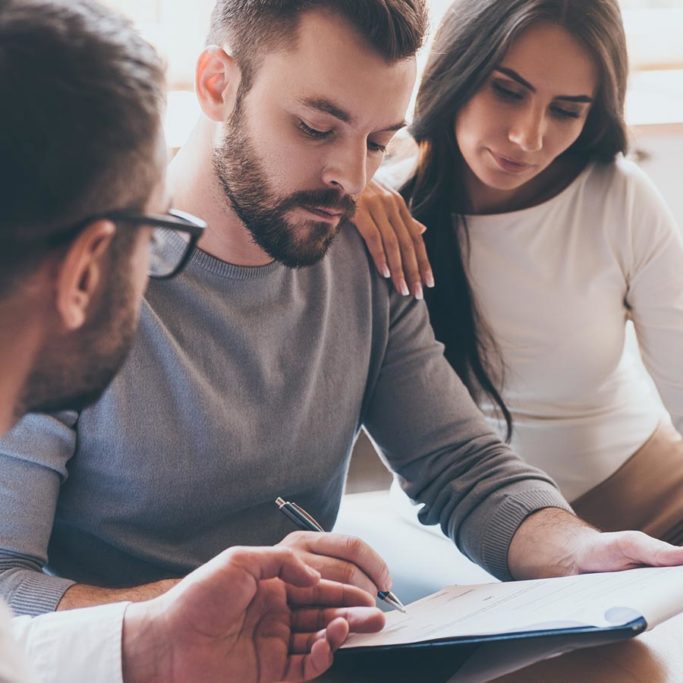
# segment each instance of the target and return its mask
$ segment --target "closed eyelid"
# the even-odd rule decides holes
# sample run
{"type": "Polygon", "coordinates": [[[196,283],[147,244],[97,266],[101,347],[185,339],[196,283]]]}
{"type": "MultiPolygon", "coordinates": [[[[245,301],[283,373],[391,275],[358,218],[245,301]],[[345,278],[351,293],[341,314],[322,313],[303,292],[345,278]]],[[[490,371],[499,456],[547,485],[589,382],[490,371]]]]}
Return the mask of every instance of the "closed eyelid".
{"type": "Polygon", "coordinates": [[[527,91],[514,82],[509,80],[494,77],[490,82],[493,87],[498,89],[507,91],[515,94],[521,96],[527,95],[527,91]]]}
{"type": "Polygon", "coordinates": [[[522,89],[522,86],[513,80],[500,76],[494,76],[492,79],[493,82],[502,85],[511,89],[522,89]]]}
{"type": "Polygon", "coordinates": [[[307,137],[308,139],[321,141],[330,139],[335,131],[327,129],[320,129],[309,124],[304,120],[299,118],[297,122],[296,126],[300,133],[307,137]]]}
{"type": "Polygon", "coordinates": [[[501,81],[495,79],[490,82],[491,89],[498,98],[521,100],[525,98],[527,93],[519,88],[501,81]]]}
{"type": "Polygon", "coordinates": [[[322,132],[331,130],[335,127],[328,122],[315,121],[308,117],[302,116],[298,116],[297,118],[299,122],[305,125],[310,128],[315,129],[322,132]]]}
{"type": "Polygon", "coordinates": [[[586,104],[573,103],[567,102],[561,99],[554,99],[552,105],[562,109],[566,111],[570,111],[574,113],[580,114],[590,109],[590,105],[586,104]]]}

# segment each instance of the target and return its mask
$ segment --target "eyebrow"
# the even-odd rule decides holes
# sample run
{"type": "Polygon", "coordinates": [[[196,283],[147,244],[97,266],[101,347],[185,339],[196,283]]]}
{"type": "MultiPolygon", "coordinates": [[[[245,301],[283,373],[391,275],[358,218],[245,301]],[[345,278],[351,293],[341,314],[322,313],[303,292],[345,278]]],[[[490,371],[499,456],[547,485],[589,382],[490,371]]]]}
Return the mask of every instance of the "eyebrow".
{"type": "MultiPolygon", "coordinates": [[[[345,123],[350,124],[354,123],[354,118],[350,113],[326,98],[302,98],[298,101],[304,106],[330,115],[345,123]]],[[[402,129],[407,125],[407,121],[403,120],[394,124],[392,124],[377,131],[377,133],[395,131],[402,129]]]]}
{"type": "MultiPolygon", "coordinates": [[[[495,70],[500,72],[507,76],[532,92],[536,92],[536,88],[518,73],[512,69],[506,67],[498,66],[495,70]]],[[[575,96],[565,95],[561,95],[554,98],[554,99],[578,103],[585,103],[589,104],[594,102],[593,98],[587,95],[579,95],[575,96]]]]}

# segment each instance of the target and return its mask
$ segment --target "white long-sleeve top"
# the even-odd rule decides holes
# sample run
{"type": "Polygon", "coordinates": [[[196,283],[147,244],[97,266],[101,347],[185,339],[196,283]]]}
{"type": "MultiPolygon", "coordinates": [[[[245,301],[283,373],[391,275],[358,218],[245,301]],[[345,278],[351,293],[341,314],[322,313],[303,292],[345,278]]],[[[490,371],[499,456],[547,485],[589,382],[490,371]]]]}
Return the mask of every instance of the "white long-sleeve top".
{"type": "MultiPolygon", "coordinates": [[[[498,344],[505,366],[503,396],[514,418],[513,446],[523,457],[555,478],[566,497],[572,501],[614,473],[649,437],[666,414],[648,376],[648,370],[677,429],[683,429],[683,237],[654,185],[635,164],[620,157],[614,164],[590,164],[567,189],[541,205],[511,213],[467,217],[471,241],[469,267],[472,286],[481,313],[498,344]],[[628,319],[633,321],[645,369],[633,349],[625,345],[625,328],[628,319]]],[[[498,422],[490,406],[483,406],[490,420],[498,422]]]]}
{"type": "MultiPolygon", "coordinates": [[[[513,447],[524,459],[551,474],[571,502],[614,473],[651,435],[661,420],[668,420],[667,409],[677,429],[683,433],[683,238],[670,212],[650,179],[632,162],[620,157],[612,164],[590,164],[566,189],[550,200],[529,209],[493,215],[467,216],[470,244],[468,260],[469,275],[479,311],[500,350],[505,369],[502,395],[514,418],[513,447]],[[634,343],[626,343],[626,321],[633,320],[642,360],[634,343]]],[[[414,156],[383,167],[378,174],[379,181],[397,188],[415,171],[414,156]]],[[[481,406],[489,421],[504,435],[505,429],[491,404],[481,406]]]]}
{"type": "Polygon", "coordinates": [[[121,645],[123,618],[128,603],[119,603],[90,608],[52,613],[32,618],[27,616],[10,619],[10,612],[4,604],[0,602],[0,683],[122,683],[121,645]]]}

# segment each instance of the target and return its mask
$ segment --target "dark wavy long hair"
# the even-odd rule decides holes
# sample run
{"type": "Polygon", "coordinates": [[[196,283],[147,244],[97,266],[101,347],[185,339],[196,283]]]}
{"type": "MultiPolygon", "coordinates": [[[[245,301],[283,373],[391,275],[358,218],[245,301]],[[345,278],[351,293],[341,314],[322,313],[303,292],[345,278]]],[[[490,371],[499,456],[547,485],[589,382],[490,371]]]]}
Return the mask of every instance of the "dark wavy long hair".
{"type": "Polygon", "coordinates": [[[550,22],[563,27],[587,48],[598,68],[599,85],[595,100],[580,136],[565,155],[578,155],[584,161],[612,162],[618,153],[627,151],[627,135],[623,114],[628,68],[625,34],[617,0],[456,0],[439,26],[417,97],[412,134],[419,146],[419,159],[416,172],[401,189],[414,216],[429,227],[424,237],[437,285],[424,293],[436,337],[445,344],[445,355],[477,401],[490,400],[506,422],[508,441],[512,433],[512,417],[501,395],[504,379],[504,366],[495,342],[479,314],[467,271],[468,236],[465,215],[468,204],[462,172],[463,162],[455,137],[454,123],[457,113],[482,86],[520,33],[539,22],[550,22]]]}

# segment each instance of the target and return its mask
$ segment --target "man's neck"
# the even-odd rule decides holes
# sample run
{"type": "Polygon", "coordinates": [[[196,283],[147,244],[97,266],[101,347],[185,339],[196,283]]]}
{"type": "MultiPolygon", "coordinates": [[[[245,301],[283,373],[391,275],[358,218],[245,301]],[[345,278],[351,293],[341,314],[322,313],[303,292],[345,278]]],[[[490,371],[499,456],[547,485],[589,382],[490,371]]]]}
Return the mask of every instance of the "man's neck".
{"type": "Polygon", "coordinates": [[[253,242],[251,235],[232,208],[213,170],[212,156],[218,127],[204,119],[196,125],[188,142],[181,148],[169,167],[168,176],[169,185],[173,198],[174,207],[197,215],[209,224],[199,244],[201,249],[215,258],[232,264],[246,266],[261,266],[272,262],[272,258],[253,242]]]}
{"type": "Polygon", "coordinates": [[[19,307],[11,303],[0,303],[0,436],[8,431],[22,415],[21,397],[35,357],[35,350],[38,345],[37,331],[30,329],[30,324],[25,323],[26,312],[30,307],[19,307]]]}

